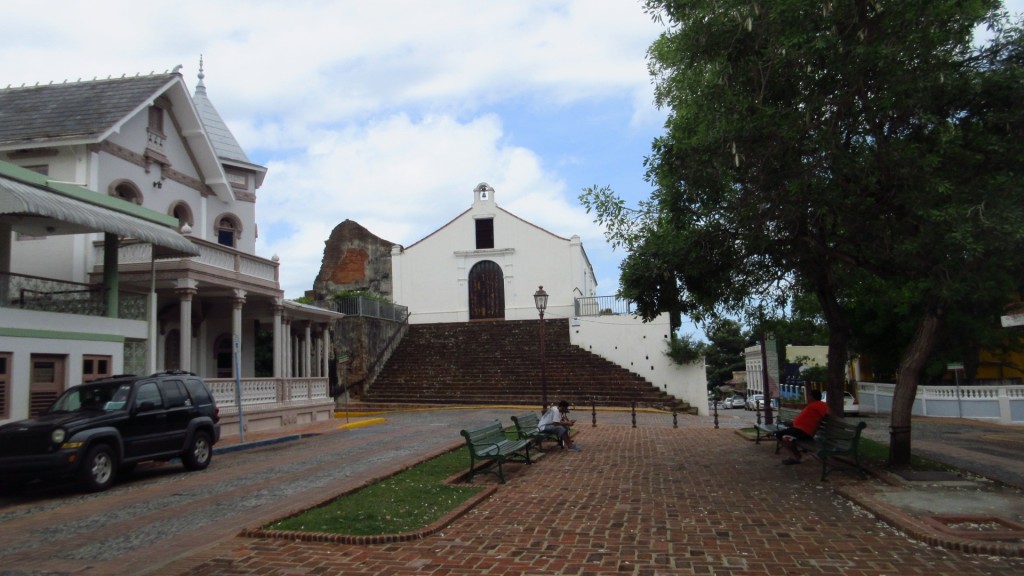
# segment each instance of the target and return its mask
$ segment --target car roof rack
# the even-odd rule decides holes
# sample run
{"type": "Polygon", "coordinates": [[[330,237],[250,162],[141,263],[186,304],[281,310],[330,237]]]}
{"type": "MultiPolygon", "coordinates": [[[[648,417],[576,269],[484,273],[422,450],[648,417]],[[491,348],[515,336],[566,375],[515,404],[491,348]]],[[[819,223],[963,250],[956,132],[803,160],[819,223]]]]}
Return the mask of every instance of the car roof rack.
{"type": "Polygon", "coordinates": [[[171,375],[183,375],[196,376],[196,374],[191,372],[175,369],[177,370],[169,370],[155,373],[150,376],[171,375]]]}

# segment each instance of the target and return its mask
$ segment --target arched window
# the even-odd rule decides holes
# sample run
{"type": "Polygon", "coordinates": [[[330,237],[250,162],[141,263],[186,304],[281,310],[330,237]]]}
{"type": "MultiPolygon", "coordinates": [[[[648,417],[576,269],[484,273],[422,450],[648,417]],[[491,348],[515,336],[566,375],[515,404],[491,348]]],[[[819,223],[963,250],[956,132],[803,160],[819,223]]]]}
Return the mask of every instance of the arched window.
{"type": "Polygon", "coordinates": [[[241,223],[235,216],[229,214],[218,217],[216,221],[216,234],[218,243],[226,246],[235,247],[242,230],[241,223]]]}
{"type": "Polygon", "coordinates": [[[132,182],[125,180],[121,180],[111,184],[109,191],[110,195],[138,205],[143,205],[143,197],[141,191],[132,182]]]}
{"type": "Polygon", "coordinates": [[[183,229],[186,225],[190,228],[194,226],[194,221],[192,212],[188,205],[184,202],[177,202],[171,207],[170,214],[178,220],[179,230],[183,229]]]}

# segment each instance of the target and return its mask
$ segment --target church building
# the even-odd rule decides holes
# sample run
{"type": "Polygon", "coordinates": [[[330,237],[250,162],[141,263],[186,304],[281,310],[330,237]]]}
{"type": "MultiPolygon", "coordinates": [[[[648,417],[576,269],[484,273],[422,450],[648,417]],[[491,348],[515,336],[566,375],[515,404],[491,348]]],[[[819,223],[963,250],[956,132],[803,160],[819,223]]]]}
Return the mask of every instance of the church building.
{"type": "Polygon", "coordinates": [[[394,245],[392,249],[392,283],[394,301],[410,308],[410,323],[462,322],[480,320],[515,320],[538,319],[534,296],[540,288],[548,294],[547,316],[564,318],[574,316],[575,298],[596,296],[595,274],[578,235],[564,238],[528,222],[501,208],[496,201],[496,190],[486,183],[480,183],[473,189],[471,207],[431,234],[409,246],[394,245]]]}

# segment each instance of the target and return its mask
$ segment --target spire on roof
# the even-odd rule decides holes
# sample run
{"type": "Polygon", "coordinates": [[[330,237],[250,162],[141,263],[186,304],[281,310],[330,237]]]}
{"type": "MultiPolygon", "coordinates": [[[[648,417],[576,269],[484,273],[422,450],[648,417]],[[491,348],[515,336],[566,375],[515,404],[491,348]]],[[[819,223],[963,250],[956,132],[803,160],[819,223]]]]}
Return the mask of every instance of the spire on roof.
{"type": "Polygon", "coordinates": [[[218,157],[225,159],[250,163],[249,159],[208,98],[205,84],[204,61],[200,55],[198,82],[193,99],[202,122],[209,136],[218,157]]]}
{"type": "Polygon", "coordinates": [[[198,78],[198,83],[196,87],[196,92],[197,94],[201,92],[204,94],[206,93],[206,88],[204,82],[205,75],[204,70],[203,56],[201,54],[200,56],[198,78]]]}

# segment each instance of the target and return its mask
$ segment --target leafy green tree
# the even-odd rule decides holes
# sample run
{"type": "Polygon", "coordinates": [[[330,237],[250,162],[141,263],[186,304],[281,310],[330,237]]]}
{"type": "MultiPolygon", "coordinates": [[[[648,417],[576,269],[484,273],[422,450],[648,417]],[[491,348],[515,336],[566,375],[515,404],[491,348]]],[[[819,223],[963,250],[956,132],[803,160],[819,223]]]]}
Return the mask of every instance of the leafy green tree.
{"type": "Polygon", "coordinates": [[[745,370],[745,363],[744,352],[745,348],[753,343],[752,337],[748,334],[744,334],[738,321],[726,318],[722,318],[711,322],[705,332],[708,342],[706,349],[705,360],[708,386],[709,390],[719,387],[732,378],[734,372],[745,370]]]}
{"type": "Polygon", "coordinates": [[[580,199],[629,253],[622,263],[621,294],[635,301],[644,318],[669,309],[699,317],[738,311],[777,315],[797,286],[816,297],[829,332],[828,389],[833,411],[841,413],[843,373],[851,330],[850,311],[858,302],[855,287],[868,281],[905,306],[913,334],[903,346],[892,418],[892,463],[902,465],[909,461],[911,407],[917,384],[949,310],[962,302],[989,303],[1000,290],[1008,297],[1009,276],[1020,267],[1022,191],[1020,185],[1021,148],[1015,140],[1021,132],[1021,36],[1019,26],[1009,26],[997,0],[907,0],[898,4],[873,0],[776,0],[764,3],[747,0],[647,0],[646,9],[667,28],[648,50],[657,103],[671,110],[664,135],[654,141],[646,178],[656,186],[651,199],[632,212],[606,188],[589,188],[580,199]],[[972,43],[976,27],[989,25],[994,39],[979,48],[972,43]]]}

